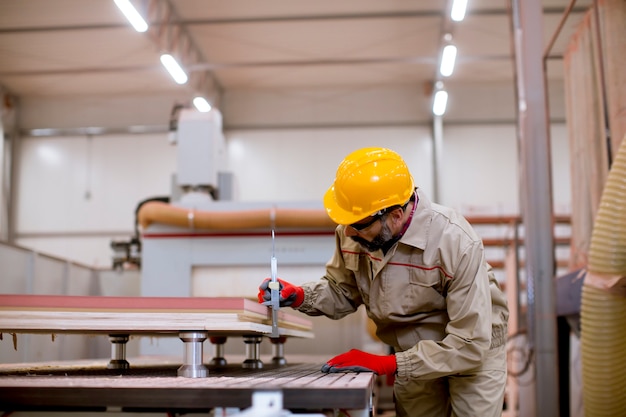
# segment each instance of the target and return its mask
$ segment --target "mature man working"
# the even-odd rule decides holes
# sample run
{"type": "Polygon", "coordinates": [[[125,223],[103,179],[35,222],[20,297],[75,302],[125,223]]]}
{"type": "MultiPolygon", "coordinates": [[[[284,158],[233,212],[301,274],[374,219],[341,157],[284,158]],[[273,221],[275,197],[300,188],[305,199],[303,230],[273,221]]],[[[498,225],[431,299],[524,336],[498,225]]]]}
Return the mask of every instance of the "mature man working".
{"type": "MultiPolygon", "coordinates": [[[[335,232],[336,249],[326,266],[326,274],[318,281],[296,286],[281,279],[280,303],[312,316],[324,315],[332,319],[340,319],[364,305],[368,315],[376,325],[376,335],[394,350],[394,355],[376,355],[354,349],[330,359],[322,368],[323,372],[371,371],[380,375],[395,374],[394,393],[397,416],[501,416],[507,375],[505,348],[508,314],[505,298],[485,258],[482,241],[467,221],[453,210],[434,203],[416,186],[406,164],[399,154],[387,148],[364,148],[349,154],[338,167],[335,180],[324,196],[324,204],[328,214],[338,225],[335,232]]],[[[259,288],[259,302],[270,300],[267,278],[259,288]]]]}

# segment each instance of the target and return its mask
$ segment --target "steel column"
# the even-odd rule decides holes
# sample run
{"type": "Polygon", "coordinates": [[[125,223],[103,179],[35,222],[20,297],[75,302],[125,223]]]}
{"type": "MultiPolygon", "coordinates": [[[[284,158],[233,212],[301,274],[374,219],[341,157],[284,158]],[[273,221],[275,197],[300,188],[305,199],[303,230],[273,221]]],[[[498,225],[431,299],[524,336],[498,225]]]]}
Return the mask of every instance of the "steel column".
{"type": "Polygon", "coordinates": [[[531,414],[538,417],[559,417],[558,367],[556,337],[555,286],[554,276],[555,268],[553,214],[548,113],[542,54],[543,40],[543,18],[540,0],[512,0],[512,33],[515,50],[515,61],[517,88],[518,134],[521,163],[521,204],[525,235],[528,318],[528,332],[530,347],[534,353],[535,381],[535,412],[531,414]]]}

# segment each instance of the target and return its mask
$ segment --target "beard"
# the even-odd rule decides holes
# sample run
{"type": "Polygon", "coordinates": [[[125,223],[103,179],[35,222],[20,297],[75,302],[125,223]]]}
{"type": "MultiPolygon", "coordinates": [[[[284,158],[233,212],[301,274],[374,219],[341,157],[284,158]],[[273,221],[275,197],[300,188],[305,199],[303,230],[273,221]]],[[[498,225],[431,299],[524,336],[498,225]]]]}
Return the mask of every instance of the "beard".
{"type": "Polygon", "coordinates": [[[373,241],[368,241],[358,236],[351,236],[351,239],[358,243],[365,249],[370,252],[374,252],[384,248],[386,244],[394,238],[393,234],[390,228],[387,224],[385,215],[381,220],[382,227],[380,232],[371,240],[373,241]]]}

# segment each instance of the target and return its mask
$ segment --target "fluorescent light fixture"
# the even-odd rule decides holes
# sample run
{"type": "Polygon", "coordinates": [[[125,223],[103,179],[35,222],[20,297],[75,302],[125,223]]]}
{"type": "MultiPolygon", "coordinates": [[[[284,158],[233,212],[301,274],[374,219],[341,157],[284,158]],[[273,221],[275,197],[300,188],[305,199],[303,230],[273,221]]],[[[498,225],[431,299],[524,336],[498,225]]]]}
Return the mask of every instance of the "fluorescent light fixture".
{"type": "Polygon", "coordinates": [[[148,30],[148,25],[141,15],[130,2],[129,0],[114,0],[115,3],[125,16],[137,32],[144,32],[148,30]]]}
{"type": "Polygon", "coordinates": [[[440,71],[441,75],[446,77],[451,75],[453,73],[457,51],[456,46],[450,44],[445,46],[443,50],[442,55],[440,66],[440,71]]]}
{"type": "Polygon", "coordinates": [[[199,112],[208,112],[210,111],[212,107],[204,97],[198,96],[193,99],[193,104],[199,112]]]}
{"type": "Polygon", "coordinates": [[[451,10],[451,19],[458,22],[463,20],[465,16],[467,5],[467,0],[454,0],[453,3],[451,10]]]}
{"type": "Polygon", "coordinates": [[[447,104],[448,94],[445,90],[438,90],[435,94],[433,104],[433,109],[432,107],[433,114],[437,116],[441,116],[445,113],[447,104]]]}
{"type": "Polygon", "coordinates": [[[169,54],[162,54],[160,58],[161,62],[173,78],[176,83],[181,84],[185,84],[188,80],[188,76],[173,56],[169,54]]]}

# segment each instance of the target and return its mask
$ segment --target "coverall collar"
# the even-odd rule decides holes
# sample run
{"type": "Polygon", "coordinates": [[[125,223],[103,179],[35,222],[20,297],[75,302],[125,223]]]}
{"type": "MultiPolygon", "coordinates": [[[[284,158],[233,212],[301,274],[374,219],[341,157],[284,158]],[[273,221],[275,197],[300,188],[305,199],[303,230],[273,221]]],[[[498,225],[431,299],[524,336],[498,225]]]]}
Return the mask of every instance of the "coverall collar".
{"type": "Polygon", "coordinates": [[[425,249],[432,219],[432,203],[421,189],[417,188],[417,194],[419,199],[410,225],[400,240],[400,242],[423,250],[425,249]]]}

